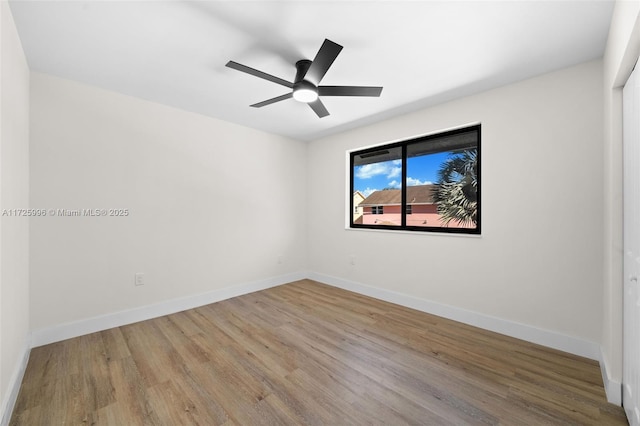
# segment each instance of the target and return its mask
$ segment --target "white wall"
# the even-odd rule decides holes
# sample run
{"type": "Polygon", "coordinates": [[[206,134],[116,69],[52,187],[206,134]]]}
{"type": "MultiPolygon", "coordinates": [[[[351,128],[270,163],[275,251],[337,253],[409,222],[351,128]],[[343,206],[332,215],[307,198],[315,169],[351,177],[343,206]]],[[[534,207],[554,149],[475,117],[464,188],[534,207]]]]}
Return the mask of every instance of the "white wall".
{"type": "Polygon", "coordinates": [[[605,194],[604,203],[604,252],[605,258],[603,298],[603,328],[602,343],[605,372],[609,382],[608,395],[613,402],[619,402],[621,389],[619,385],[622,375],[622,297],[623,293],[622,258],[622,131],[622,89],[640,53],[640,1],[616,1],[604,58],[604,151],[603,149],[605,194]]]}
{"type": "MultiPolygon", "coordinates": [[[[28,208],[29,172],[28,148],[29,128],[29,71],[7,1],[0,1],[0,213],[4,210],[28,208]]],[[[28,349],[29,319],[29,263],[28,259],[29,223],[27,218],[0,216],[0,403],[0,420],[7,414],[13,403],[25,363],[28,349]]]]}
{"type": "Polygon", "coordinates": [[[306,264],[305,172],[306,144],[210,118],[39,73],[31,73],[31,205],[35,208],[58,209],[129,208],[130,217],[48,217],[31,220],[31,317],[32,331],[76,321],[303,270],[306,264]],[[145,273],[146,285],[134,287],[135,272],[145,273]]]}
{"type": "Polygon", "coordinates": [[[311,143],[308,150],[309,176],[309,269],[325,275],[411,296],[546,330],[588,342],[600,342],[602,314],[601,308],[603,263],[602,62],[596,61],[559,71],[311,143]],[[362,230],[345,230],[345,150],[445,129],[473,122],[482,122],[482,237],[469,237],[416,233],[412,234],[362,230]],[[356,266],[349,265],[349,255],[356,255],[356,266]]]}

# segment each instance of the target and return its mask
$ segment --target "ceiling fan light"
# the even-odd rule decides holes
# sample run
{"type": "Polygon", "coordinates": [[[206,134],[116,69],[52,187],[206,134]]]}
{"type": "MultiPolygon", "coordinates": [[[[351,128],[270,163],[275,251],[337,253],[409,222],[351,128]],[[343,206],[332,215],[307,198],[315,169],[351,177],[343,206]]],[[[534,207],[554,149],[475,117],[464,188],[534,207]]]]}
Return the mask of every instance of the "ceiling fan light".
{"type": "Polygon", "coordinates": [[[318,98],[318,92],[316,87],[311,83],[307,81],[303,80],[295,84],[293,88],[293,98],[299,102],[308,103],[315,102],[318,98]]]}
{"type": "Polygon", "coordinates": [[[293,91],[293,95],[294,99],[300,102],[307,103],[315,102],[318,98],[318,94],[315,90],[308,88],[301,88],[293,91]]]}

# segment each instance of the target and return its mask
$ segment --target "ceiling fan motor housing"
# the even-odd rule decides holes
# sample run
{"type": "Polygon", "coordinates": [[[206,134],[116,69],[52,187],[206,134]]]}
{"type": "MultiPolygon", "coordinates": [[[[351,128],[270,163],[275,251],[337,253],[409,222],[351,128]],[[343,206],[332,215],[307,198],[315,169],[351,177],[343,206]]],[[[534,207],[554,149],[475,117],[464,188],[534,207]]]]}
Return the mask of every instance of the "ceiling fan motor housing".
{"type": "Polygon", "coordinates": [[[301,60],[296,63],[297,71],[293,86],[293,98],[300,102],[307,103],[316,101],[318,97],[318,87],[304,78],[312,62],[309,60],[301,60]]]}
{"type": "Polygon", "coordinates": [[[311,60],[304,59],[297,62],[296,63],[296,67],[297,71],[296,76],[294,82],[294,84],[303,81],[306,74],[312,62],[311,60]]]}

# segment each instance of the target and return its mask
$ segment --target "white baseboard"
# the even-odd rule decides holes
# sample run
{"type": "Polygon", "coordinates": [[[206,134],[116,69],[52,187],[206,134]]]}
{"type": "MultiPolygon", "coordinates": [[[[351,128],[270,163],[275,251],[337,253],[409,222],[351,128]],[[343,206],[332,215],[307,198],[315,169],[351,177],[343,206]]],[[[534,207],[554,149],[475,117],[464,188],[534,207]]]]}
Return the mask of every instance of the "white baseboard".
{"type": "Polygon", "coordinates": [[[609,373],[608,364],[607,358],[601,349],[599,357],[599,362],[605,390],[607,401],[610,403],[620,406],[622,405],[622,386],[621,382],[616,381],[612,379],[609,373]]]}
{"type": "Polygon", "coordinates": [[[25,373],[29,358],[31,345],[30,336],[27,337],[19,362],[10,378],[8,391],[3,399],[0,409],[0,426],[8,426],[13,412],[23,378],[25,373]]]}
{"type": "Polygon", "coordinates": [[[565,335],[556,332],[527,325],[435,302],[384,289],[378,288],[332,276],[314,272],[309,272],[309,279],[382,300],[446,318],[527,341],[595,360],[600,360],[600,346],[596,343],[565,335]]]}
{"type": "Polygon", "coordinates": [[[378,288],[332,276],[314,272],[298,272],[256,281],[142,307],[58,325],[38,330],[32,332],[32,347],[39,346],[87,334],[182,311],[238,296],[307,278],[330,285],[432,314],[556,349],[599,361],[601,357],[600,348],[598,344],[555,332],[427,300],[388,290],[378,288]]]}
{"type": "Polygon", "coordinates": [[[36,347],[83,335],[154,318],[198,307],[246,294],[306,278],[309,274],[302,271],[219,289],[201,294],[194,295],[128,310],[58,325],[38,330],[32,332],[32,347],[36,347]]]}
{"type": "MultiPolygon", "coordinates": [[[[607,364],[597,343],[516,322],[487,315],[389,290],[374,287],[341,278],[315,272],[301,271],[220,289],[205,293],[167,301],[130,310],[118,312],[70,323],[62,324],[32,332],[30,347],[35,347],[107,329],[167,315],[269,288],[306,278],[347,290],[460,322],[509,336],[599,361],[608,401],[621,406],[622,393],[621,384],[611,379],[607,371],[607,364]]],[[[8,407],[10,402],[13,409],[28,357],[29,352],[27,348],[24,363],[15,375],[16,384],[12,392],[3,403],[3,408],[8,407]]],[[[6,425],[4,417],[2,426],[6,425]]]]}

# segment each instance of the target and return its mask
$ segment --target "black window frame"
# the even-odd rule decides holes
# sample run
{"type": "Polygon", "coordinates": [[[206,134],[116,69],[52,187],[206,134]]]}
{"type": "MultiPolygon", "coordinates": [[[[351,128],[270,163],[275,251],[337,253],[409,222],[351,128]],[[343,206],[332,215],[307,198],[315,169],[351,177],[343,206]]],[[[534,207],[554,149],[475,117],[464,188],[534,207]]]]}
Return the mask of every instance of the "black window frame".
{"type": "MultiPolygon", "coordinates": [[[[481,235],[481,186],[481,142],[482,136],[480,123],[455,129],[431,134],[364,149],[350,151],[349,155],[350,163],[350,194],[354,194],[354,159],[356,155],[370,154],[400,147],[402,151],[402,167],[401,206],[400,210],[401,218],[401,225],[371,225],[354,223],[353,216],[349,216],[349,229],[363,229],[386,230],[452,234],[481,235]],[[407,177],[407,147],[412,144],[439,139],[470,132],[475,130],[477,134],[477,179],[478,183],[477,190],[477,222],[475,228],[442,227],[420,226],[410,226],[406,224],[406,217],[411,213],[407,213],[406,181],[407,177]]],[[[354,204],[353,197],[349,197],[350,201],[350,211],[354,211],[354,204]]]]}

